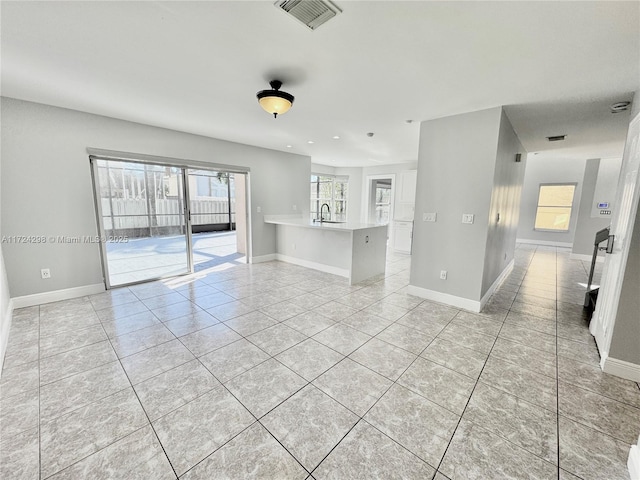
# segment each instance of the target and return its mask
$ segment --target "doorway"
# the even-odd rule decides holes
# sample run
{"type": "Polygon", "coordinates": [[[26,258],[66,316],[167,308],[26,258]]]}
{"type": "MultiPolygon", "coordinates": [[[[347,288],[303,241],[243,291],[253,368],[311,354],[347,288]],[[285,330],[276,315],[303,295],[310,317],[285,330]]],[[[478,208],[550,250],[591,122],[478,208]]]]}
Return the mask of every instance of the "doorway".
{"type": "Polygon", "coordinates": [[[226,263],[246,263],[246,230],[244,226],[246,216],[245,199],[245,175],[221,171],[188,169],[187,173],[190,204],[193,262],[195,273],[226,263]],[[241,188],[236,188],[239,183],[241,188]],[[238,216],[238,206],[240,211],[238,216]]]}
{"type": "Polygon", "coordinates": [[[395,175],[373,175],[367,177],[366,202],[367,207],[366,212],[367,217],[367,222],[378,225],[390,225],[393,215],[395,188],[395,175]]]}
{"type": "Polygon", "coordinates": [[[105,282],[107,288],[144,282],[211,269],[227,263],[247,263],[247,173],[202,169],[193,169],[181,166],[91,157],[94,188],[99,231],[102,238],[101,249],[105,282]]]}

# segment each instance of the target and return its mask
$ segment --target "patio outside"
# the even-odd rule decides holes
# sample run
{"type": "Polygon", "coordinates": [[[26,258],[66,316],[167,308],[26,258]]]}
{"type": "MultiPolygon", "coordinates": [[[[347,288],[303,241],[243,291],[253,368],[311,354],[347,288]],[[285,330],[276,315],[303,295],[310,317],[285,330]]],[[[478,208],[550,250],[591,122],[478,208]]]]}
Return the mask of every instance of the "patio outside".
{"type": "MultiPolygon", "coordinates": [[[[109,241],[106,245],[109,268],[109,277],[111,286],[122,285],[151,279],[188,273],[186,239],[184,235],[131,239],[126,243],[113,243],[109,241]]],[[[245,263],[245,255],[237,252],[236,231],[215,232],[198,233],[192,235],[194,264],[194,271],[197,272],[226,264],[235,265],[245,263]]]]}

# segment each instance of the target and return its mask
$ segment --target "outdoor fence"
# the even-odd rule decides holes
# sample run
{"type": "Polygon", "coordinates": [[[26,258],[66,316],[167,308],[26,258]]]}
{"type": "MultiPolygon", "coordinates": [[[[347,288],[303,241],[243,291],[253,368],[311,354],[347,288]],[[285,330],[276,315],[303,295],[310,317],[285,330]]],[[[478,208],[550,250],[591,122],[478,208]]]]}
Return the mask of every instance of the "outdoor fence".
{"type": "MultiPolygon", "coordinates": [[[[114,235],[121,234],[125,231],[132,235],[138,236],[133,231],[140,231],[141,235],[145,233],[139,230],[148,229],[152,227],[178,227],[184,224],[182,204],[178,199],[156,199],[155,204],[155,215],[151,214],[147,199],[138,199],[102,198],[101,201],[104,229],[114,235]]],[[[197,199],[191,201],[191,222],[195,226],[229,224],[229,202],[227,198],[211,200],[197,199]]],[[[235,216],[235,202],[233,198],[231,202],[233,220],[235,216]]]]}

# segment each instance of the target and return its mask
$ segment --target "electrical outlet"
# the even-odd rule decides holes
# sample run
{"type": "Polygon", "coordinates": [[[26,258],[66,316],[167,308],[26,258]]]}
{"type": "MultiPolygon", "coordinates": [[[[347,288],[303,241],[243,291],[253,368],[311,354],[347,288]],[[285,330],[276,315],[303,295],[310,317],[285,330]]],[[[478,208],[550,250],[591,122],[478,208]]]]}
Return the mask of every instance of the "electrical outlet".
{"type": "Polygon", "coordinates": [[[43,279],[47,279],[51,278],[51,274],[50,269],[46,268],[47,269],[41,269],[41,278],[43,279]]]}
{"type": "Polygon", "coordinates": [[[473,224],[474,222],[474,214],[463,214],[462,217],[462,223],[465,224],[473,224]]]}
{"type": "Polygon", "coordinates": [[[437,213],[433,212],[429,212],[427,213],[423,213],[423,221],[428,222],[436,222],[437,220],[437,213]]]}
{"type": "Polygon", "coordinates": [[[445,270],[441,270],[440,275],[440,279],[445,280],[447,279],[447,271],[445,270]]]}

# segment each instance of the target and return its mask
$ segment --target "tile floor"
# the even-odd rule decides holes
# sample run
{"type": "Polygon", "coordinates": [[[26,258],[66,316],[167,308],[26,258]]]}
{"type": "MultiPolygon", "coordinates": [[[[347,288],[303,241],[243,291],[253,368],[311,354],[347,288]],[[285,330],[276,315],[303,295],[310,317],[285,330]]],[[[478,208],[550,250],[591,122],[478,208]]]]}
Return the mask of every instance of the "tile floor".
{"type": "Polygon", "coordinates": [[[570,260],[567,249],[519,245],[513,271],[480,316],[406,295],[410,258],[390,255],[385,279],[349,287],[343,279],[284,263],[244,265],[203,275],[113,290],[105,294],[16,310],[0,385],[0,477],[4,479],[206,479],[482,479],[627,479],[626,458],[640,431],[640,390],[637,384],[600,373],[597,353],[581,308],[586,271],[583,262],[570,260]]]}

